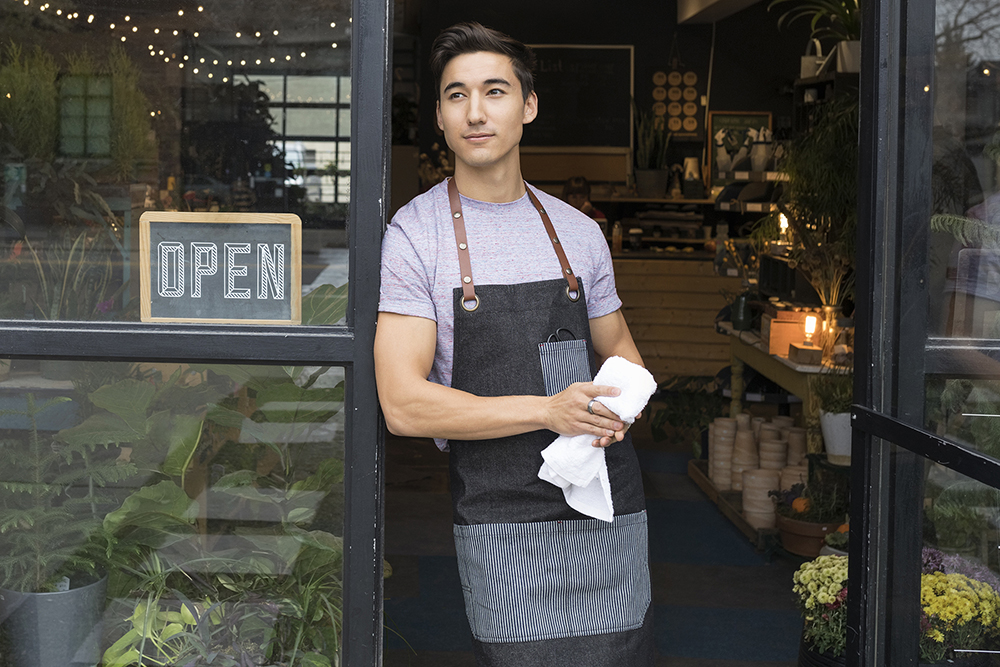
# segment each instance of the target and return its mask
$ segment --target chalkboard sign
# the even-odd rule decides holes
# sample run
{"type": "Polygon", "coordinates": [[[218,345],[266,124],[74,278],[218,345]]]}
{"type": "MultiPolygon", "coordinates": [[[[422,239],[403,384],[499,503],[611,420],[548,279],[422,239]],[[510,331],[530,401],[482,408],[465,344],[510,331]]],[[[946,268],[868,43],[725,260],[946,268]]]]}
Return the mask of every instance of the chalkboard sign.
{"type": "Polygon", "coordinates": [[[719,176],[716,159],[718,148],[715,143],[715,134],[722,129],[727,130],[724,146],[731,159],[735,159],[744,143],[749,129],[771,128],[771,112],[757,111],[709,111],[708,137],[710,142],[710,149],[708,153],[709,169],[712,185],[719,185],[727,182],[719,176]]]}
{"type": "Polygon", "coordinates": [[[539,113],[535,120],[525,126],[521,146],[544,147],[583,147],[620,148],[623,152],[631,147],[632,120],[631,115],[631,100],[633,93],[633,49],[632,45],[616,46],[532,45],[537,57],[535,89],[539,100],[539,113]]]}
{"type": "Polygon", "coordinates": [[[147,322],[297,324],[301,322],[301,220],[293,214],[229,213],[144,212],[140,219],[140,268],[141,320],[147,322]]]}

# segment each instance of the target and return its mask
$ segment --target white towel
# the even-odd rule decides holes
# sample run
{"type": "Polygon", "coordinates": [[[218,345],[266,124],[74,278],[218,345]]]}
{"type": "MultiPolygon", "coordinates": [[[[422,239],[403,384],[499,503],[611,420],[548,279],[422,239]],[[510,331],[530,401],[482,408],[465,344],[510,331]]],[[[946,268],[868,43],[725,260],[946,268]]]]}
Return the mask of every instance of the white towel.
{"type": "MultiPolygon", "coordinates": [[[[595,436],[586,434],[573,437],[561,435],[542,452],[543,462],[538,474],[539,478],[562,488],[568,505],[583,514],[609,522],[614,518],[614,511],[604,449],[591,446],[595,436]]],[[[616,356],[607,359],[594,379],[594,384],[617,387],[622,391],[617,397],[600,397],[596,400],[603,404],[629,425],[641,411],[657,388],[653,377],[645,368],[616,356]]]]}

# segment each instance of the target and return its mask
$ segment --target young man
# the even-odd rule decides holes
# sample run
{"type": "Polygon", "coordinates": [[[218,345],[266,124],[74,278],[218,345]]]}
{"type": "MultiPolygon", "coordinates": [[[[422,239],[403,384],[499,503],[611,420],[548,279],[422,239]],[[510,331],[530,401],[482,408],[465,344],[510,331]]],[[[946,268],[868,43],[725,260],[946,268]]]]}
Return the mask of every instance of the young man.
{"type": "Polygon", "coordinates": [[[467,611],[479,665],[652,665],[653,654],[646,518],[639,467],[622,421],[594,398],[617,395],[619,389],[590,383],[598,363],[613,355],[642,363],[621,313],[607,243],[596,224],[566,203],[526,185],[520,172],[519,147],[523,126],[535,119],[539,103],[533,87],[534,56],[528,47],[502,34],[471,22],[446,29],[433,44],[431,60],[438,95],[437,122],[455,156],[455,175],[399,209],[383,241],[381,300],[374,355],[379,396],[389,430],[397,435],[432,437],[449,452],[456,546],[467,611]],[[612,523],[591,519],[569,508],[559,488],[538,478],[542,451],[557,435],[593,435],[594,445],[605,449],[616,517],[612,523]],[[539,345],[555,342],[564,362],[559,373],[544,372],[539,345]]]}

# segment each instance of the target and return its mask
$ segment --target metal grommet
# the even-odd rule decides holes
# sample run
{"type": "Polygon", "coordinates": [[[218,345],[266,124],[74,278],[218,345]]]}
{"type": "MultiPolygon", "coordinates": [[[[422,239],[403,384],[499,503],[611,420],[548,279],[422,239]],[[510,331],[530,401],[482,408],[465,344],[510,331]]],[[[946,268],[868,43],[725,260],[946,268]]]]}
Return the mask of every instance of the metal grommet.
{"type": "Polygon", "coordinates": [[[460,243],[459,245],[459,249],[464,250],[468,249],[467,248],[467,245],[464,243],[460,243]]]}
{"type": "Polygon", "coordinates": [[[573,296],[573,293],[568,285],[566,287],[566,294],[570,301],[575,302],[579,300],[580,296],[580,292],[578,291],[575,292],[576,296],[573,296]]]}
{"type": "Polygon", "coordinates": [[[467,301],[463,298],[461,303],[463,309],[467,312],[472,312],[478,309],[480,302],[479,296],[475,294],[474,299],[475,299],[474,304],[472,307],[467,306],[467,301]]]}

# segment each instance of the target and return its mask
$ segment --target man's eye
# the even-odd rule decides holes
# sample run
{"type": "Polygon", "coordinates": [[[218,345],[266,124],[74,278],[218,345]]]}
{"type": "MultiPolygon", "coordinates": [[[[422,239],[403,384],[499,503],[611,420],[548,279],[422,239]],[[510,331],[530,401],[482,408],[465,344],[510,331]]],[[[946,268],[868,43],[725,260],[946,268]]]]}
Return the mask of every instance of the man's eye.
{"type": "Polygon", "coordinates": [[[489,93],[491,95],[500,95],[505,93],[505,91],[501,89],[497,88],[490,90],[489,93]]]}

